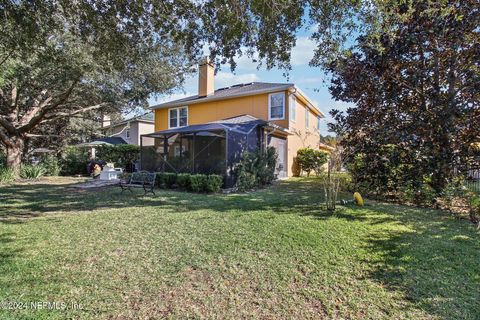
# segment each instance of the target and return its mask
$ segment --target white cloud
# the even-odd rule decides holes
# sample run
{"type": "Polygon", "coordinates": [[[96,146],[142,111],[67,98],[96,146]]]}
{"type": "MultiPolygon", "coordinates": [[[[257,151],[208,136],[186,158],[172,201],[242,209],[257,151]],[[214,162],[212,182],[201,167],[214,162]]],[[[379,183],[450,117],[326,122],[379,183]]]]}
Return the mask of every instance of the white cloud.
{"type": "MultiPolygon", "coordinates": [[[[253,57],[249,57],[245,54],[239,57],[236,57],[235,62],[237,63],[236,70],[249,70],[254,71],[252,70],[257,70],[258,62],[254,62],[251,60],[258,60],[258,54],[254,52],[253,57]]],[[[229,64],[225,65],[225,68],[230,68],[229,64]]]]}
{"type": "MultiPolygon", "coordinates": [[[[295,47],[292,48],[291,57],[291,62],[292,66],[296,66],[307,65],[314,56],[314,51],[317,47],[316,43],[308,37],[303,36],[298,38],[297,39],[295,47]]],[[[258,54],[254,52],[253,57],[248,57],[245,53],[241,56],[236,58],[237,65],[236,69],[241,70],[257,70],[258,62],[253,62],[252,59],[258,60],[258,54]]],[[[243,51],[246,52],[245,48],[243,51]]],[[[226,67],[229,68],[228,64],[226,67]]]]}
{"type": "Polygon", "coordinates": [[[250,73],[238,75],[234,74],[230,72],[223,72],[221,71],[216,73],[215,80],[215,88],[217,89],[237,84],[244,83],[259,81],[259,77],[254,73],[250,73]]]}
{"type": "Polygon", "coordinates": [[[296,42],[296,46],[292,49],[291,62],[292,66],[307,65],[313,57],[314,51],[317,47],[314,41],[306,37],[299,37],[296,42]]]}

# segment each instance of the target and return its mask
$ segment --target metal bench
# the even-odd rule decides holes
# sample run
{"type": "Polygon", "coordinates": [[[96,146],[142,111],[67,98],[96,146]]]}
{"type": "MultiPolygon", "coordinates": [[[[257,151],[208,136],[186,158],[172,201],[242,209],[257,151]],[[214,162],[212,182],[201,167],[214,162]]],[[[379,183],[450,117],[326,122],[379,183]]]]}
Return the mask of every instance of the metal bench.
{"type": "Polygon", "coordinates": [[[138,172],[133,172],[127,180],[128,181],[123,181],[119,184],[122,190],[122,194],[125,190],[129,190],[133,194],[132,188],[144,188],[144,194],[145,196],[149,191],[155,195],[154,188],[155,187],[156,173],[152,173],[145,171],[140,171],[138,172]]]}

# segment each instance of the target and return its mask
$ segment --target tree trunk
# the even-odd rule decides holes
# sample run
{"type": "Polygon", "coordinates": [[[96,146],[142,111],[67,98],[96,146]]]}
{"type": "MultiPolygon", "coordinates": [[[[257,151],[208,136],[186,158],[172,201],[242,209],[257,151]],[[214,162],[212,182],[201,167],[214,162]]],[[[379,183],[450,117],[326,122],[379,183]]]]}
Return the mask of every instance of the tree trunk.
{"type": "Polygon", "coordinates": [[[16,136],[11,138],[8,145],[6,145],[6,166],[14,171],[14,176],[17,177],[19,176],[21,163],[25,140],[21,137],[16,136]]]}

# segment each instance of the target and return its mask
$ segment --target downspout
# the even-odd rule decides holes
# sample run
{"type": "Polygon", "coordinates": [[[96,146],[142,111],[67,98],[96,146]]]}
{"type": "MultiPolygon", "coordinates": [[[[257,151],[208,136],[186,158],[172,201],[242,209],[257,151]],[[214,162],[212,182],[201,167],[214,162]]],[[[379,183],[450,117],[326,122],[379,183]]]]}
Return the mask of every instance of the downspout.
{"type": "Polygon", "coordinates": [[[140,135],[140,156],[139,171],[141,171],[143,166],[142,164],[143,162],[142,158],[143,152],[143,135],[140,135]]]}
{"type": "Polygon", "coordinates": [[[225,185],[229,184],[227,182],[230,178],[228,170],[228,162],[229,157],[228,150],[228,129],[224,129],[225,135],[225,185]]]}

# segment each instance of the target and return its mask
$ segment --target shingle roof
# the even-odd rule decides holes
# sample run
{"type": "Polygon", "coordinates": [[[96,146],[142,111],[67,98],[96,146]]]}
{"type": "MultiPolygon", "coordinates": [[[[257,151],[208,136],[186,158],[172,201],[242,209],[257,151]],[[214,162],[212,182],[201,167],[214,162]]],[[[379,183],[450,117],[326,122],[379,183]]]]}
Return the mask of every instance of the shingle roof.
{"type": "Polygon", "coordinates": [[[142,115],[135,117],[131,119],[130,120],[130,121],[134,120],[149,121],[154,121],[154,116],[153,112],[149,112],[142,115]]]}
{"type": "Polygon", "coordinates": [[[240,84],[218,89],[214,91],[214,94],[207,96],[199,97],[201,96],[196,95],[180,99],[152,106],[152,109],[163,108],[167,107],[180,106],[187,103],[190,104],[210,101],[215,100],[221,100],[241,96],[252,95],[285,90],[295,85],[288,83],[275,83],[253,82],[252,83],[240,84]]]}
{"type": "Polygon", "coordinates": [[[149,112],[142,115],[138,116],[137,116],[116,122],[102,128],[103,129],[114,127],[131,122],[137,121],[154,122],[154,116],[153,112],[149,112]]]}

